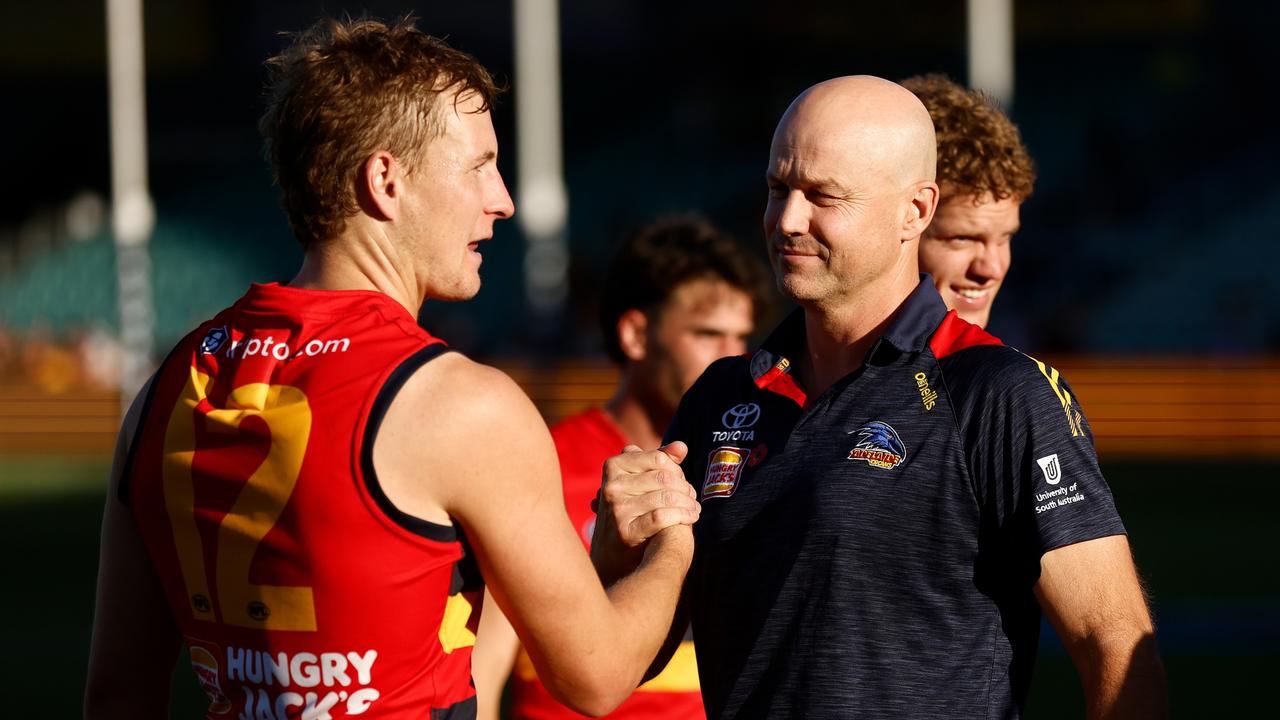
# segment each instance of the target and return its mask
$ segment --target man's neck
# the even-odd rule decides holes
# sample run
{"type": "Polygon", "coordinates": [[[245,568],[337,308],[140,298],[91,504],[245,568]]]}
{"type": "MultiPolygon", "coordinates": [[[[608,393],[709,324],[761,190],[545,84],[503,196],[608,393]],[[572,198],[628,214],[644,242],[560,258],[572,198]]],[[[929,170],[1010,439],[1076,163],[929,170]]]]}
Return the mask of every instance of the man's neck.
{"type": "Polygon", "coordinates": [[[329,241],[316,243],[306,251],[302,267],[288,285],[299,288],[322,290],[371,290],[384,293],[403,306],[412,315],[416,316],[424,300],[411,273],[406,272],[412,267],[389,239],[380,234],[362,233],[352,228],[342,236],[329,241]]]}
{"type": "Polygon", "coordinates": [[[918,284],[918,273],[913,270],[910,274],[900,273],[888,278],[882,286],[869,288],[837,305],[804,304],[806,340],[806,353],[797,363],[801,382],[810,397],[816,397],[841,379],[861,366],[875,342],[881,337],[891,323],[897,310],[918,284]]]}
{"type": "Polygon", "coordinates": [[[624,371],[622,380],[613,396],[605,405],[604,409],[630,443],[637,445],[646,450],[656,449],[661,443],[663,435],[672,417],[672,413],[659,410],[657,401],[646,401],[633,380],[624,371]]]}

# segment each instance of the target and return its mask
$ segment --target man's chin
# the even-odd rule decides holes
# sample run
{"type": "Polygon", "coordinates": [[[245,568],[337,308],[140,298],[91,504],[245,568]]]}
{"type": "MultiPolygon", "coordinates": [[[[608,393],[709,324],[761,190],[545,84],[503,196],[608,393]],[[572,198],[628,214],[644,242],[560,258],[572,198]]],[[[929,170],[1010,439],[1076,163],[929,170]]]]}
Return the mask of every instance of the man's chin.
{"type": "Polygon", "coordinates": [[[958,309],[957,314],[964,320],[984,330],[989,321],[990,312],[989,308],[981,310],[964,310],[958,309]]]}
{"type": "Polygon", "coordinates": [[[469,283],[461,286],[441,289],[428,293],[426,299],[430,301],[449,302],[459,302],[471,300],[477,296],[481,288],[481,283],[478,276],[473,283],[469,283]]]}

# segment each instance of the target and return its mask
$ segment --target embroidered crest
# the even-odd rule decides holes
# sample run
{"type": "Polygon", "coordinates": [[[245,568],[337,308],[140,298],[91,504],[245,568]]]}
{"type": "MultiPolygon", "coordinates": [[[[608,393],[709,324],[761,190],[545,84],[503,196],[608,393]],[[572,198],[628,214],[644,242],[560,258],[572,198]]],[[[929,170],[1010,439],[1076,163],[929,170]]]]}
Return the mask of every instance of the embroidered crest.
{"type": "Polygon", "coordinates": [[[886,469],[892,469],[902,462],[906,454],[906,447],[892,426],[880,421],[873,421],[849,433],[858,435],[859,439],[849,454],[847,460],[862,460],[875,467],[886,469]]]}

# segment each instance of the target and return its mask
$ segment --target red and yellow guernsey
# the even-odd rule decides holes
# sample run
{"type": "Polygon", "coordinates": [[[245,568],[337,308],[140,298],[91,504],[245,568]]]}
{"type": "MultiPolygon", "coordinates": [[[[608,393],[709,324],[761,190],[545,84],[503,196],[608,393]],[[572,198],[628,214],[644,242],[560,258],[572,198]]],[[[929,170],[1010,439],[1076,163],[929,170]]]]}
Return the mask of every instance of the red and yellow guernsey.
{"type": "Polygon", "coordinates": [[[182,340],[153,380],[120,493],[131,508],[192,659],[193,669],[211,701],[205,718],[447,718],[475,716],[469,665],[480,585],[459,530],[409,516],[396,509],[382,491],[371,464],[378,424],[398,389],[414,370],[446,350],[444,343],[423,331],[401,305],[379,292],[302,290],[272,285],[254,285],[242,299],[182,340]]]}

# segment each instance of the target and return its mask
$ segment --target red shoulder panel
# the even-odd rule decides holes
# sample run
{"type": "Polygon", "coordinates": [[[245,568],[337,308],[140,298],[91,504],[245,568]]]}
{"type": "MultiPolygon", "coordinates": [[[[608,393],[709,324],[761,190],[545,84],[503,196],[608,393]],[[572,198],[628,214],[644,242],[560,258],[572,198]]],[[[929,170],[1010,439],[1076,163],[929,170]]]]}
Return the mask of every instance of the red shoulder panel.
{"type": "Polygon", "coordinates": [[[1002,341],[979,327],[960,318],[955,310],[950,310],[930,339],[929,347],[938,359],[970,347],[985,345],[1003,345],[1002,341]]]}

